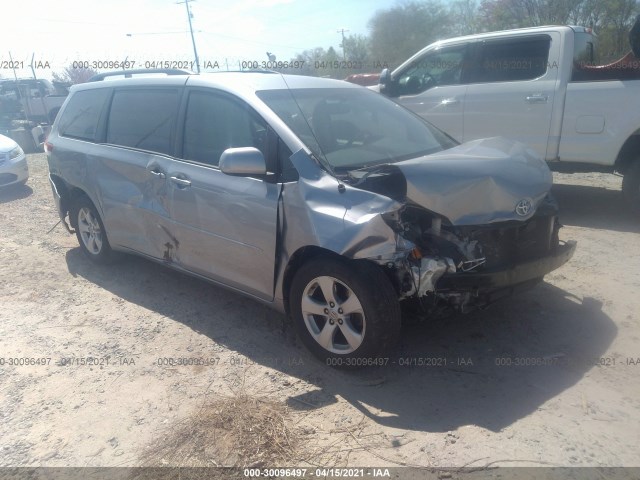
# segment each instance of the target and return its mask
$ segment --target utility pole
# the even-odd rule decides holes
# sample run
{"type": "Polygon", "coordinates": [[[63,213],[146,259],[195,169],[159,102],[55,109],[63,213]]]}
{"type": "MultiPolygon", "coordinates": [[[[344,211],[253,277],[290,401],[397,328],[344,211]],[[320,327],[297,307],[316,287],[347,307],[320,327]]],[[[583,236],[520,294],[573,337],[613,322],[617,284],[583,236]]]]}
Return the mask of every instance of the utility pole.
{"type": "Polygon", "coordinates": [[[189,3],[195,0],[185,0],[182,2],[175,2],[179,4],[185,3],[189,25],[192,43],[195,60],[197,73],[200,73],[200,67],[199,62],[194,35],[192,25],[190,8],[189,7],[189,3]]]}
{"type": "Polygon", "coordinates": [[[342,37],[342,40],[341,47],[343,50],[343,60],[347,61],[346,60],[346,52],[344,43],[345,41],[345,32],[349,32],[349,30],[347,29],[342,28],[337,30],[337,33],[341,33],[342,37]]]}

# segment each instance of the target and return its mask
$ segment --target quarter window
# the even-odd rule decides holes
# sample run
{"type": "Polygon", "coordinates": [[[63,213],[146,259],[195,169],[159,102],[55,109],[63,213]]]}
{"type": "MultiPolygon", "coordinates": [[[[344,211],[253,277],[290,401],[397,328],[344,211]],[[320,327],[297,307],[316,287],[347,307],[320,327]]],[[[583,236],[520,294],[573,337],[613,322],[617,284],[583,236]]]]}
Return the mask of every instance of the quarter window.
{"type": "Polygon", "coordinates": [[[107,89],[93,89],[76,92],[70,99],[60,120],[60,124],[59,128],[61,136],[69,137],[94,142],[97,140],[98,123],[104,105],[110,91],[107,89]]]}
{"type": "Polygon", "coordinates": [[[109,116],[107,135],[107,143],[171,155],[173,142],[173,135],[177,113],[178,99],[178,89],[152,89],[146,90],[132,89],[130,90],[117,90],[114,95],[109,116]]]}
{"type": "Polygon", "coordinates": [[[183,157],[186,159],[217,166],[221,155],[227,148],[242,147],[254,147],[260,150],[266,158],[268,153],[267,124],[253,112],[248,105],[226,96],[196,91],[192,91],[189,96],[184,129],[184,144],[183,157]]]}

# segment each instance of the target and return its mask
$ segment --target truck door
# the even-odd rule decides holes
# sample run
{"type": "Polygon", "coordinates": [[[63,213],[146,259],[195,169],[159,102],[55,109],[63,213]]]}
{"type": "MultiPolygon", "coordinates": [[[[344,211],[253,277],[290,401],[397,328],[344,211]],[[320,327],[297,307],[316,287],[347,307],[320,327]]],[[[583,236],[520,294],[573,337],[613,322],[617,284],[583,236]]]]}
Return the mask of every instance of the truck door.
{"type": "Polygon", "coordinates": [[[558,73],[558,65],[549,59],[558,57],[554,49],[559,49],[559,34],[555,32],[542,34],[502,37],[483,41],[474,45],[473,64],[469,73],[469,83],[466,95],[464,117],[464,141],[496,136],[501,136],[523,142],[537,151],[545,159],[552,117],[558,73]]]}
{"type": "Polygon", "coordinates": [[[394,72],[389,96],[397,102],[413,111],[459,141],[463,139],[463,116],[466,88],[464,81],[464,69],[467,45],[454,45],[427,51],[399,72],[394,72]]]}

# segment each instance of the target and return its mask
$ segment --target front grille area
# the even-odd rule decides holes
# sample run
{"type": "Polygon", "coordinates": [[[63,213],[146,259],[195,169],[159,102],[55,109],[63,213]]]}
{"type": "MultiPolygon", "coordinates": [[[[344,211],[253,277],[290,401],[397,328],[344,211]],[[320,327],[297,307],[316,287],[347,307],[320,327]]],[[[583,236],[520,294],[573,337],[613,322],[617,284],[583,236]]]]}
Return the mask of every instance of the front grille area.
{"type": "Polygon", "coordinates": [[[504,268],[548,255],[559,243],[558,236],[559,226],[556,215],[536,215],[524,224],[516,225],[507,225],[497,228],[478,229],[469,233],[469,239],[478,241],[479,255],[486,257],[485,269],[504,268]]]}

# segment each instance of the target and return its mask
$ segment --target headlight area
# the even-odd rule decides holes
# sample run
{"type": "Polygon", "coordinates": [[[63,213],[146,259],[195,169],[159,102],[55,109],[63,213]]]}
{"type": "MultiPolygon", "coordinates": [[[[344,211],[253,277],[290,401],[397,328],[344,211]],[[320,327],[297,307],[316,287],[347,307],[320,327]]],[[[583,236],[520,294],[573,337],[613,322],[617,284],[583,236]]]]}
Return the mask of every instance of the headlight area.
{"type": "Polygon", "coordinates": [[[22,148],[19,146],[17,146],[9,152],[9,160],[13,160],[22,156],[24,156],[24,152],[22,148]]]}
{"type": "Polygon", "coordinates": [[[406,206],[400,214],[399,226],[402,230],[401,236],[416,246],[393,271],[400,299],[418,299],[423,311],[428,314],[440,313],[443,309],[463,312],[486,306],[503,297],[536,284],[548,273],[566,263],[574,254],[576,242],[560,242],[558,233],[561,226],[558,221],[556,203],[549,199],[540,206],[535,215],[526,221],[514,221],[475,226],[453,226],[446,219],[416,206],[406,206]]]}
{"type": "Polygon", "coordinates": [[[26,182],[29,176],[27,160],[23,150],[18,145],[11,150],[0,153],[0,188],[3,188],[26,182]]]}

